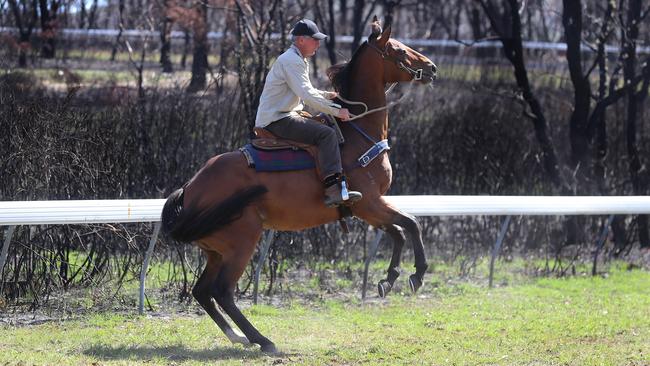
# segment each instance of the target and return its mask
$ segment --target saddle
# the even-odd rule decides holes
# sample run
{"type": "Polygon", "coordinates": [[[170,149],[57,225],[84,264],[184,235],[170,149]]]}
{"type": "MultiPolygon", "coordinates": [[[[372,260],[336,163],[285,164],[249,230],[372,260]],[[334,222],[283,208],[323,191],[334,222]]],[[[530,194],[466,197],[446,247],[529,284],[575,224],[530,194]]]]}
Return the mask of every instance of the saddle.
{"type": "MultiPolygon", "coordinates": [[[[318,176],[323,180],[322,170],[319,165],[318,160],[318,156],[319,150],[317,146],[286,139],[279,138],[269,131],[263,128],[254,127],[253,131],[256,137],[247,145],[239,150],[244,154],[250,166],[254,166],[257,171],[271,171],[294,170],[315,168],[318,176]],[[260,166],[266,159],[266,162],[273,161],[262,168],[260,166]],[[305,161],[305,158],[308,153],[309,161],[305,161]]],[[[313,116],[308,113],[303,111],[301,115],[334,128],[338,138],[339,144],[343,144],[344,140],[341,130],[333,117],[321,113],[317,116],[313,116]]],[[[345,234],[349,233],[349,228],[345,218],[353,215],[349,206],[342,205],[338,207],[339,215],[339,222],[345,234]]]]}
{"type": "MultiPolygon", "coordinates": [[[[313,158],[317,174],[321,179],[325,179],[322,175],[318,160],[318,156],[319,150],[317,146],[277,137],[271,132],[263,128],[255,127],[253,131],[256,137],[249,142],[255,149],[264,151],[299,150],[304,150],[313,158]]],[[[327,125],[335,129],[340,144],[344,142],[343,136],[336,122],[333,118],[322,113],[316,116],[314,116],[304,111],[300,112],[301,116],[327,125]]]]}

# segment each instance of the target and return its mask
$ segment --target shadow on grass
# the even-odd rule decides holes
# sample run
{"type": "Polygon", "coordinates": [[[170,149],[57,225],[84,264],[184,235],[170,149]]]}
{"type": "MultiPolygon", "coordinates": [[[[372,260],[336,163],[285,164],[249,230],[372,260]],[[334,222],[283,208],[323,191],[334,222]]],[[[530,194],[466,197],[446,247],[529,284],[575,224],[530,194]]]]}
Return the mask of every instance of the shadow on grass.
{"type": "Polygon", "coordinates": [[[105,360],[138,360],[165,359],[168,361],[182,361],[186,360],[203,361],[214,361],[232,359],[253,359],[267,356],[257,349],[244,349],[233,347],[216,347],[208,349],[199,350],[189,349],[183,345],[160,346],[118,346],[94,345],[83,351],[83,354],[105,360]]]}

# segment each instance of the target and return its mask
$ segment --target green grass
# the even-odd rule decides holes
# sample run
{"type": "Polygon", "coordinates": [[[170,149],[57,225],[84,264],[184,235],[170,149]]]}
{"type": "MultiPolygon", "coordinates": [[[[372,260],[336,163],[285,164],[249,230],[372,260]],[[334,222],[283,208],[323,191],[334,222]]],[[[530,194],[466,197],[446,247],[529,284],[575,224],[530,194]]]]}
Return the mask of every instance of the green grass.
{"type": "Polygon", "coordinates": [[[356,301],[325,300],[307,305],[288,304],[279,307],[264,305],[245,308],[245,312],[262,333],[271,338],[284,354],[277,356],[267,356],[252,348],[231,345],[207,316],[184,314],[164,316],[142,316],[99,314],[73,320],[18,327],[0,325],[0,365],[63,364],[154,364],[166,365],[225,364],[288,364],[325,365],[335,364],[476,365],[650,365],[650,273],[646,271],[626,271],[614,266],[609,275],[600,277],[580,276],[557,279],[541,278],[524,284],[493,289],[468,284],[456,285],[456,290],[450,292],[447,285],[425,286],[423,294],[416,296],[393,294],[386,300],[372,299],[364,304],[356,301]]]}

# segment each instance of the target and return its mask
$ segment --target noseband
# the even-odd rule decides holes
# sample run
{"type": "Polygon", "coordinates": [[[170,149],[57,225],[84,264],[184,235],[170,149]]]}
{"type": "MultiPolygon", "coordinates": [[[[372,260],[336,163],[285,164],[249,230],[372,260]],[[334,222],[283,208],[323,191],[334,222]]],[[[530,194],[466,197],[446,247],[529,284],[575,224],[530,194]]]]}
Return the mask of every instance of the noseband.
{"type": "Polygon", "coordinates": [[[387,50],[388,42],[386,44],[383,51],[376,46],[367,41],[365,43],[371,48],[379,53],[383,59],[391,61],[397,65],[401,69],[407,72],[413,77],[412,81],[418,81],[422,79],[423,73],[423,68],[415,69],[411,68],[404,64],[404,61],[397,58],[388,54],[387,50]]]}

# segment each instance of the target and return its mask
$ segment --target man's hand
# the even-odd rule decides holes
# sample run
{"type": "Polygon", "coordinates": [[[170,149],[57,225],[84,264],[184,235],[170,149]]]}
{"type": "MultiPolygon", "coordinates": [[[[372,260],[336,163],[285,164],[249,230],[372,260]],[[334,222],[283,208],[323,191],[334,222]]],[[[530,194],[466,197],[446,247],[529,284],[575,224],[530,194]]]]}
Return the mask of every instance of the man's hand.
{"type": "Polygon", "coordinates": [[[325,93],[324,97],[329,100],[331,100],[339,96],[337,92],[325,92],[325,93]]]}
{"type": "Polygon", "coordinates": [[[342,120],[345,121],[349,120],[350,118],[350,114],[347,108],[340,108],[337,117],[342,120]]]}

